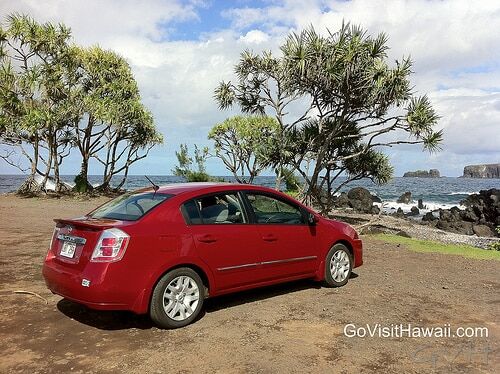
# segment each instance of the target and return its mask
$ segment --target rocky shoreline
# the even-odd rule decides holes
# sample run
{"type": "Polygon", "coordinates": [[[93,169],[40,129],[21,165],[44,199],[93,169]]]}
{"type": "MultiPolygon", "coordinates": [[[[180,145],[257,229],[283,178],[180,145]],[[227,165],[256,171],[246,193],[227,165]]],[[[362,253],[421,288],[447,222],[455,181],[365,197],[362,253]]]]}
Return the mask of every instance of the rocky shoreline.
{"type": "Polygon", "coordinates": [[[496,237],[479,237],[475,235],[469,235],[454,233],[442,230],[435,227],[419,224],[416,220],[405,219],[383,214],[376,216],[373,215],[342,210],[333,210],[329,216],[334,219],[337,219],[348,223],[352,225],[362,234],[370,234],[385,233],[425,240],[437,241],[451,244],[468,245],[488,250],[491,243],[500,242],[500,238],[496,237]]]}
{"type": "Polygon", "coordinates": [[[380,210],[384,207],[384,202],[362,187],[355,187],[348,192],[340,194],[335,200],[332,216],[349,221],[355,225],[363,225],[363,232],[369,232],[376,231],[394,233],[423,239],[438,240],[451,243],[463,243],[483,248],[487,248],[490,243],[500,240],[495,228],[500,225],[500,189],[483,190],[476,194],[470,195],[461,203],[466,209],[461,209],[455,206],[449,209],[439,209],[427,212],[421,219],[416,219],[420,214],[420,210],[425,208],[425,203],[421,200],[414,202],[409,191],[402,194],[396,202],[406,204],[415,204],[407,214],[400,207],[395,213],[387,213],[380,210]]]}

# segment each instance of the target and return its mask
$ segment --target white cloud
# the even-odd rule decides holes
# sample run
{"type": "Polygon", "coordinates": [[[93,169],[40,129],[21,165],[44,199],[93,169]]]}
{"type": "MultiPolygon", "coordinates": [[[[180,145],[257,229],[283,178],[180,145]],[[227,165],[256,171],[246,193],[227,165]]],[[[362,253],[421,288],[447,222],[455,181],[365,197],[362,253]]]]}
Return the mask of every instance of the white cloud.
{"type": "Polygon", "coordinates": [[[240,37],[239,40],[243,41],[244,43],[253,44],[260,44],[269,40],[269,35],[259,30],[252,30],[248,32],[245,35],[240,37]]]}
{"type": "Polygon", "coordinates": [[[193,2],[176,0],[147,0],[138,2],[134,0],[73,0],[69,1],[63,0],[40,1],[34,0],[20,0],[16,1],[3,1],[0,8],[2,14],[9,14],[13,12],[27,13],[39,21],[51,21],[62,22],[71,27],[73,32],[79,43],[105,45],[115,37],[134,36],[155,40],[164,37],[165,28],[160,27],[173,21],[179,21],[197,18],[196,8],[193,2]]]}

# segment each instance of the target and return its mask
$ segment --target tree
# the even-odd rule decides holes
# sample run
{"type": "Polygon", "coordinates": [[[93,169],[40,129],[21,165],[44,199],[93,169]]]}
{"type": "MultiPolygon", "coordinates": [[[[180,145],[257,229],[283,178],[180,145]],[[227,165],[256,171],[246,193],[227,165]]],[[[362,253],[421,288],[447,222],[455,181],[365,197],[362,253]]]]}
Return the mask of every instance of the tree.
{"type": "Polygon", "coordinates": [[[112,177],[120,172],[124,175],[116,188],[121,188],[127,177],[130,166],[134,163],[146,157],[150,149],[155,145],[163,142],[162,136],[155,129],[152,115],[141,103],[138,87],[128,64],[124,58],[113,52],[104,50],[98,47],[92,47],[86,49],[80,48],[78,53],[80,64],[79,90],[77,94],[81,110],[79,120],[75,123],[76,143],[82,157],[81,171],[78,177],[79,181],[78,186],[79,190],[83,192],[93,188],[88,181],[88,174],[89,162],[93,158],[103,165],[103,180],[98,189],[104,190],[109,189],[112,177]]]}
{"type": "Polygon", "coordinates": [[[62,188],[59,171],[64,158],[76,147],[82,156],[81,173],[76,179],[78,191],[84,192],[92,188],[88,180],[89,161],[93,160],[103,165],[103,179],[99,189],[108,190],[113,176],[124,174],[117,188],[123,185],[132,164],[146,157],[152,147],[163,142],[162,135],[157,132],[151,113],[142,105],[138,88],[129,66],[125,59],[111,51],[105,51],[98,47],[84,48],[70,44],[71,31],[63,25],[39,24],[29,17],[21,15],[13,15],[8,18],[6,28],[0,28],[0,143],[6,146],[0,155],[9,164],[24,170],[20,155],[30,162],[30,177],[21,189],[27,192],[35,192],[39,185],[34,182],[35,175],[43,175],[42,187],[51,174],[55,178],[57,192],[62,188]]]}
{"type": "Polygon", "coordinates": [[[181,144],[179,151],[175,152],[179,165],[175,167],[172,171],[176,176],[184,177],[189,182],[206,182],[214,180],[206,173],[205,162],[209,155],[209,151],[208,146],[200,150],[195,144],[194,159],[190,157],[188,147],[186,144],[181,144]],[[193,163],[196,163],[197,170],[193,170],[193,163]]]}
{"type": "Polygon", "coordinates": [[[442,132],[434,130],[439,118],[426,96],[416,97],[410,83],[411,61],[408,57],[397,61],[391,68],[387,61],[387,37],[382,33],[373,38],[359,27],[343,24],[339,31],[322,37],[312,27],[299,33],[291,33],[281,47],[282,57],[275,57],[269,52],[257,55],[245,50],[235,68],[237,83],[221,82],[215,91],[215,98],[222,110],[237,105],[245,113],[262,114],[272,111],[278,122],[281,130],[281,152],[274,158],[274,163],[293,167],[304,178],[306,200],[319,206],[323,212],[328,211],[332,205],[334,192],[351,181],[367,177],[378,183],[385,183],[392,177],[392,167],[381,149],[399,144],[420,144],[429,151],[436,151],[442,139],[442,132]],[[347,175],[347,180],[339,184],[339,176],[347,175]],[[288,113],[302,113],[292,119],[288,113]]]}
{"type": "Polygon", "coordinates": [[[64,25],[39,24],[29,17],[15,14],[8,17],[5,29],[0,27],[0,142],[11,148],[1,156],[6,162],[23,170],[20,162],[13,162],[12,156],[18,155],[17,150],[30,162],[30,175],[26,184],[29,193],[35,174],[44,175],[44,183],[53,169],[57,190],[61,187],[59,176],[59,165],[68,154],[74,140],[68,129],[68,124],[73,117],[70,90],[71,82],[66,73],[72,62],[72,55],[68,43],[70,32],[64,25]]]}
{"type": "Polygon", "coordinates": [[[209,133],[208,138],[214,141],[215,155],[222,160],[227,169],[231,172],[239,183],[252,183],[255,177],[264,169],[270,165],[271,156],[277,143],[275,139],[279,133],[279,126],[277,122],[274,118],[263,116],[236,116],[225,120],[225,121],[214,126],[209,133]]]}

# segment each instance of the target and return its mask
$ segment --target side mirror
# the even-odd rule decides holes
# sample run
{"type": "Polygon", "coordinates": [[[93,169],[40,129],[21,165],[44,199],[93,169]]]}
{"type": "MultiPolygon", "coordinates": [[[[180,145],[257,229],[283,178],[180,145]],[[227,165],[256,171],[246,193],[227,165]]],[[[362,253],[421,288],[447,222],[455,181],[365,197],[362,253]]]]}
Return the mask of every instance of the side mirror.
{"type": "Polygon", "coordinates": [[[318,223],[318,218],[312,213],[308,212],[310,213],[307,213],[307,220],[309,225],[316,225],[317,221],[318,223]]]}

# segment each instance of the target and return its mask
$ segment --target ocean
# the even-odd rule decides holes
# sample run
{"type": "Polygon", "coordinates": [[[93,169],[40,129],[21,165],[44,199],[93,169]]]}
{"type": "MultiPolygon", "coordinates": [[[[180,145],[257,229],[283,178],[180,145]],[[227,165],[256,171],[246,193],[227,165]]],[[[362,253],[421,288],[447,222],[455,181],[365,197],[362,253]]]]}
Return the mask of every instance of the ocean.
{"type": "MultiPolygon", "coordinates": [[[[410,178],[396,177],[389,184],[378,186],[368,180],[356,181],[341,190],[346,191],[355,186],[365,187],[373,194],[381,198],[384,203],[384,211],[390,212],[400,207],[407,213],[414,204],[415,206],[418,199],[422,199],[426,207],[420,214],[441,208],[446,209],[455,206],[460,206],[460,202],[470,194],[476,193],[481,190],[495,188],[500,189],[500,179],[478,179],[447,177],[437,178],[410,178]],[[406,191],[410,191],[415,202],[411,204],[397,204],[396,199],[406,191]]],[[[0,194],[15,191],[26,177],[22,175],[0,175],[0,194]]],[[[150,185],[144,176],[130,175],[124,187],[127,191],[150,185]]],[[[182,178],[175,176],[149,176],[153,182],[159,185],[183,182],[182,178]]],[[[260,176],[255,179],[255,184],[271,187],[275,186],[275,176],[260,176]]],[[[95,185],[99,184],[101,176],[89,176],[90,182],[95,185]]],[[[73,183],[74,175],[63,175],[62,180],[69,183],[73,183]]],[[[232,176],[221,176],[227,181],[235,181],[232,176]]],[[[340,184],[343,179],[339,179],[340,184]]]]}

